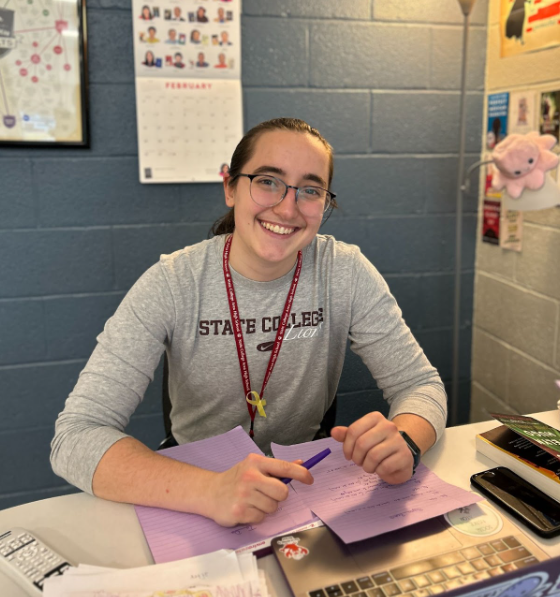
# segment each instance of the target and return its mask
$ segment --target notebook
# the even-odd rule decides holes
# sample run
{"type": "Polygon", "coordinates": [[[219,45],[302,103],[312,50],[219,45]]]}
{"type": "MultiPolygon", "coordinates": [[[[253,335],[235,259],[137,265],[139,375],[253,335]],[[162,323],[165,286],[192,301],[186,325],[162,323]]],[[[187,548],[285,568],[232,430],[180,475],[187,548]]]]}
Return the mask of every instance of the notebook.
{"type": "Polygon", "coordinates": [[[325,526],[287,534],[272,539],[272,548],[293,594],[297,597],[425,597],[457,589],[468,593],[470,584],[484,580],[499,583],[520,575],[523,569],[536,565],[560,573],[560,558],[552,559],[516,525],[484,501],[468,507],[455,510],[445,515],[361,542],[345,544],[325,526]]]}

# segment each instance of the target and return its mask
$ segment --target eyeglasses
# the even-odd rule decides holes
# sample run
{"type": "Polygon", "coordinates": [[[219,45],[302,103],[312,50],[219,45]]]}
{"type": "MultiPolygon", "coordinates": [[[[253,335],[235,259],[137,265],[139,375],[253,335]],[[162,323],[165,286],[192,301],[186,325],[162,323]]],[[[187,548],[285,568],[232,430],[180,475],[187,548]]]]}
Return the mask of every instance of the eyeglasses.
{"type": "Polygon", "coordinates": [[[305,186],[299,187],[288,185],[280,179],[269,175],[251,174],[244,174],[240,173],[232,178],[245,177],[250,180],[250,194],[253,201],[257,204],[264,207],[272,207],[279,204],[287,195],[288,189],[293,188],[295,191],[295,200],[300,210],[303,214],[311,216],[322,214],[328,210],[336,196],[334,193],[320,187],[314,186],[305,186]]]}

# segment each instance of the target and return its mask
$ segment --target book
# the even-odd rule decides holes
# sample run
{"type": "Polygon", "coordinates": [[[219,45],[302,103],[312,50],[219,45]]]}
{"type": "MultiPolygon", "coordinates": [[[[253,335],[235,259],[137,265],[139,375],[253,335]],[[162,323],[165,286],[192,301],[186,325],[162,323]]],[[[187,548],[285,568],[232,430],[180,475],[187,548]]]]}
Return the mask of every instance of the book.
{"type": "Polygon", "coordinates": [[[548,443],[560,433],[555,429],[529,417],[514,417],[491,414],[499,420],[514,424],[513,419],[522,419],[523,434],[517,433],[517,424],[514,430],[505,424],[476,436],[476,450],[491,459],[497,464],[508,468],[554,499],[560,502],[560,461],[551,451],[558,452],[549,445],[542,444],[540,439],[545,438],[548,443]],[[538,435],[529,435],[536,432],[538,435]]]}
{"type": "Polygon", "coordinates": [[[518,434],[526,438],[533,443],[559,460],[560,460],[560,431],[534,418],[521,415],[516,415],[489,413],[495,418],[518,434]]]}

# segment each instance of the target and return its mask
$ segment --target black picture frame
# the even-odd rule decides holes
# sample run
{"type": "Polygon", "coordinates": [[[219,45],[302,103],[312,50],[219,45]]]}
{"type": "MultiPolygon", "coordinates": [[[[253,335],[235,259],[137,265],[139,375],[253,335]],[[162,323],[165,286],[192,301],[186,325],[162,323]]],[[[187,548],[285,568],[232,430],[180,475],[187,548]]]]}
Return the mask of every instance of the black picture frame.
{"type": "Polygon", "coordinates": [[[10,0],[0,8],[0,146],[25,147],[89,147],[90,139],[89,133],[87,28],[85,0],[45,0],[31,3],[27,0],[10,0]]]}

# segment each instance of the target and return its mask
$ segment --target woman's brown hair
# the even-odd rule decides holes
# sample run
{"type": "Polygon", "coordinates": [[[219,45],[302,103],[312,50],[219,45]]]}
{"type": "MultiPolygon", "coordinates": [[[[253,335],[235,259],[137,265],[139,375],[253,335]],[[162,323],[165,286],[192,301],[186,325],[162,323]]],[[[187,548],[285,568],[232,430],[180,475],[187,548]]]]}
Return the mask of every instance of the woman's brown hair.
{"type": "MultiPolygon", "coordinates": [[[[312,127],[304,121],[296,118],[277,118],[260,123],[247,132],[237,146],[232,156],[229,171],[228,184],[237,185],[238,176],[242,171],[244,166],[252,157],[256,141],[262,133],[278,130],[283,130],[309,134],[321,141],[327,151],[329,159],[329,175],[328,184],[329,188],[332,181],[334,167],[333,162],[333,148],[317,129],[312,127]]],[[[211,229],[213,235],[232,233],[235,227],[235,221],[234,208],[231,209],[214,223],[211,229]]],[[[334,198],[331,206],[337,207],[334,198]]]]}

